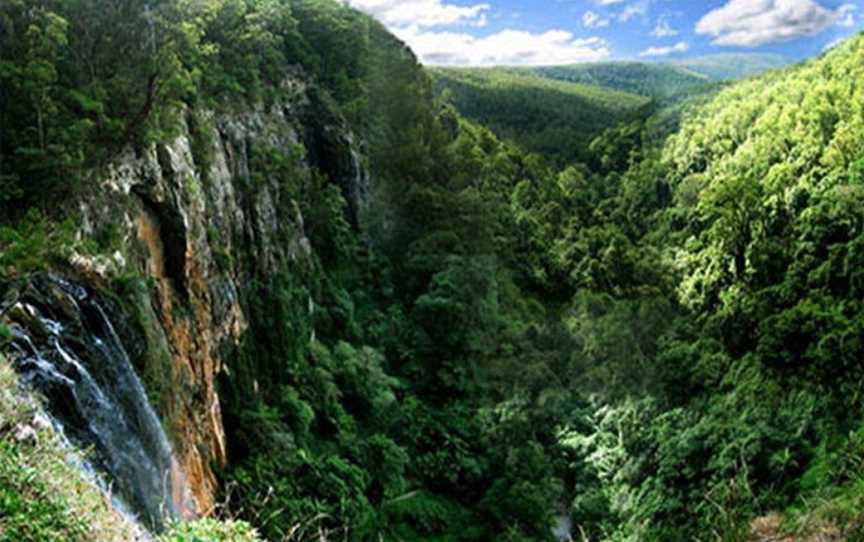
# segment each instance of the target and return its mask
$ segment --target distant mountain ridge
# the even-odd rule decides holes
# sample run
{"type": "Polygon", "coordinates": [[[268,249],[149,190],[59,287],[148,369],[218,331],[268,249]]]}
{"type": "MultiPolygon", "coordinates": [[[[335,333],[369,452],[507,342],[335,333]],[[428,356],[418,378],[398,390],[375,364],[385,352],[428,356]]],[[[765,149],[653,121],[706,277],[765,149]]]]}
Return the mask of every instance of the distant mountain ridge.
{"type": "Polygon", "coordinates": [[[607,128],[642,117],[651,109],[670,112],[668,124],[673,127],[679,106],[692,98],[709,94],[736,80],[743,79],[790,64],[790,60],[780,55],[746,53],[713,55],[672,62],[617,61],[538,67],[429,68],[438,94],[448,91],[457,109],[465,116],[490,128],[500,137],[513,140],[526,149],[565,162],[585,160],[588,143],[607,128]]]}
{"type": "Polygon", "coordinates": [[[669,64],[623,61],[592,63],[532,68],[526,71],[542,78],[589,85],[631,93],[661,101],[675,100],[679,96],[701,89],[713,83],[709,77],[691,70],[669,64]]]}
{"type": "Polygon", "coordinates": [[[432,68],[439,77],[443,74],[474,74],[475,79],[482,74],[497,74],[497,79],[503,73],[525,77],[534,76],[544,79],[605,88],[648,97],[661,102],[674,102],[693,94],[701,92],[715,84],[747,78],[792,64],[792,60],[781,55],[756,53],[728,53],[697,57],[675,61],[648,62],[634,61],[611,61],[525,68],[511,67],[471,68],[432,68]]]}
{"type": "Polygon", "coordinates": [[[609,127],[644,117],[651,105],[652,96],[630,92],[623,84],[620,88],[598,85],[593,82],[569,81],[565,78],[543,77],[531,70],[511,68],[451,68],[447,69],[429,69],[434,79],[436,94],[448,92],[457,109],[465,116],[490,128],[500,137],[514,141],[524,148],[566,163],[584,160],[591,140],[609,127]]]}
{"type": "Polygon", "coordinates": [[[715,81],[736,80],[758,75],[767,71],[784,67],[792,63],[792,59],[781,55],[775,54],[747,53],[745,54],[733,53],[717,54],[669,62],[663,64],[691,71],[715,81]]]}
{"type": "Polygon", "coordinates": [[[673,101],[702,91],[709,85],[747,78],[788,65],[793,61],[780,55],[753,53],[730,53],[698,57],[677,61],[650,62],[618,61],[532,68],[524,70],[545,78],[592,85],[633,93],[663,101],[673,101]]]}

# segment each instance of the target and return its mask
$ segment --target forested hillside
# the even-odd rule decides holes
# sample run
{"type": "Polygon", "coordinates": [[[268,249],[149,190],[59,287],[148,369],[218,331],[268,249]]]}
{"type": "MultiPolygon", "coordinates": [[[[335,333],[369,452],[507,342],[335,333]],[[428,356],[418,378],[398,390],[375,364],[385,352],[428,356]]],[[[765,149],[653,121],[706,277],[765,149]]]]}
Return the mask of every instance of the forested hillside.
{"type": "MultiPolygon", "coordinates": [[[[199,514],[216,518],[165,526],[161,539],[176,541],[436,540],[441,541],[554,540],[552,526],[572,521],[574,539],[618,541],[750,540],[754,522],[769,526],[767,537],[862,537],[864,438],[862,392],[864,250],[864,37],[855,38],[813,61],[720,89],[680,108],[673,123],[653,115],[650,98],[503,71],[427,71],[404,45],[371,19],[334,0],[121,0],[11,0],[0,4],[0,275],[0,347],[18,371],[27,374],[27,352],[43,341],[67,358],[88,354],[84,328],[124,313],[113,339],[124,343],[175,448],[212,460],[219,497],[199,514]],[[46,281],[100,301],[106,311],[80,314],[56,289],[34,300],[46,281]],[[210,427],[224,428],[226,456],[220,461],[212,440],[184,442],[210,427]],[[152,334],[164,327],[180,357],[150,352],[152,334]],[[213,391],[200,384],[199,349],[213,355],[213,391]],[[486,127],[475,121],[492,95],[505,105],[486,127]],[[200,405],[186,426],[175,424],[176,411],[200,405]],[[446,78],[460,91],[438,97],[434,86],[446,78]],[[220,336],[201,323],[227,320],[220,336]],[[27,304],[5,302],[20,291],[27,304]],[[36,304],[53,320],[36,318],[36,304]]],[[[76,496],[96,497],[60,477],[35,476],[17,458],[63,453],[21,430],[10,371],[1,371],[0,405],[17,426],[0,421],[0,540],[96,541],[109,539],[100,522],[78,512],[76,496]],[[38,491],[18,490],[30,472],[38,491]]],[[[696,87],[692,76],[676,70],[671,89],[696,87]]],[[[627,81],[657,89],[652,75],[627,74],[627,81]]]]}
{"type": "Polygon", "coordinates": [[[531,68],[523,69],[522,73],[533,73],[552,80],[574,82],[599,86],[650,97],[663,103],[668,103],[699,91],[709,83],[738,80],[787,66],[791,62],[781,55],[750,53],[726,53],[662,62],[637,62],[633,61],[603,62],[531,68]]]}
{"type": "MultiPolygon", "coordinates": [[[[605,296],[585,307],[606,319],[604,328],[589,326],[592,348],[607,362],[617,360],[630,368],[619,375],[647,374],[637,382],[653,391],[597,410],[593,437],[577,430],[570,442],[593,463],[600,490],[584,503],[586,517],[597,517],[596,502],[608,502],[607,527],[621,521],[639,539],[746,539],[750,514],[787,510],[786,528],[806,540],[809,532],[832,532],[850,541],[859,535],[861,497],[859,475],[861,406],[856,388],[860,381],[861,319],[855,275],[862,232],[856,197],[862,167],[860,78],[864,41],[859,36],[818,60],[730,87],[686,116],[681,129],[663,148],[636,161],[623,176],[619,197],[627,211],[608,221],[623,226],[639,249],[631,258],[642,262],[653,253],[656,283],[645,283],[615,302],[605,296]],[[620,338],[622,332],[631,337],[649,337],[647,343],[632,342],[620,355],[620,341],[596,343],[597,337],[620,338]],[[653,333],[641,335],[646,323],[653,333]],[[650,293],[668,291],[669,297],[650,293]]],[[[587,327],[577,312],[574,326],[587,327]]]]}
{"type": "Polygon", "coordinates": [[[715,81],[732,80],[737,80],[761,74],[768,71],[781,68],[790,64],[791,60],[781,55],[761,53],[750,53],[744,54],[726,53],[691,58],[670,62],[671,65],[680,67],[705,76],[715,81]]]}
{"type": "Polygon", "coordinates": [[[666,104],[698,91],[709,85],[713,80],[707,76],[687,69],[668,64],[632,62],[602,62],[596,63],[534,68],[532,72],[548,79],[593,85],[622,91],[648,97],[666,104]]]}
{"type": "Polygon", "coordinates": [[[525,149],[556,161],[559,165],[588,159],[588,146],[593,138],[612,125],[644,118],[649,110],[649,100],[643,95],[613,90],[618,87],[611,85],[602,88],[593,81],[570,82],[537,76],[529,71],[509,68],[463,69],[439,69],[431,70],[437,94],[445,93],[464,116],[492,130],[500,138],[514,141],[525,149]]]}
{"type": "Polygon", "coordinates": [[[726,82],[745,78],[787,65],[788,61],[783,56],[751,53],[714,55],[673,62],[603,62],[530,68],[480,68],[472,69],[436,68],[431,70],[437,93],[446,95],[465,117],[491,129],[500,138],[513,141],[526,150],[553,160],[558,167],[575,162],[589,163],[593,158],[587,146],[606,128],[636,120],[643,121],[652,115],[653,132],[667,133],[675,129],[683,106],[689,102],[699,100],[721,89],[726,82]]]}

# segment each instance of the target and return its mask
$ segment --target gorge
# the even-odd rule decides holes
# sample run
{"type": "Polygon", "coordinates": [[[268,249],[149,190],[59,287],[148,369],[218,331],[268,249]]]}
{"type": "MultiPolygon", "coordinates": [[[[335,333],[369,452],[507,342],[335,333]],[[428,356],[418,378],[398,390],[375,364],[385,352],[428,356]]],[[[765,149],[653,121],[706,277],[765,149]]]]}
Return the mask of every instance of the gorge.
{"type": "Polygon", "coordinates": [[[783,68],[775,57],[722,57],[743,69],[738,82],[694,72],[687,64],[604,63],[551,68],[425,69],[407,46],[374,19],[336,0],[10,0],[0,3],[0,541],[297,542],[331,540],[549,541],[553,540],[648,541],[855,540],[862,532],[864,290],[864,36],[855,36],[812,59],[783,68]],[[754,76],[752,65],[778,68],[754,76]]]}

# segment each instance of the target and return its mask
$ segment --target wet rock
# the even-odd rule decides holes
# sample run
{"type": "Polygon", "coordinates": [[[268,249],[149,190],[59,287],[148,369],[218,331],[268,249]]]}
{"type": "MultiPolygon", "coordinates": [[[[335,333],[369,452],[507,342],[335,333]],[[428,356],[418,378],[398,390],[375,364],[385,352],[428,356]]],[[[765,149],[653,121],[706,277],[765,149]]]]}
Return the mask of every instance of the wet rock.
{"type": "Polygon", "coordinates": [[[13,437],[18,443],[35,445],[38,444],[38,433],[35,428],[27,424],[17,424],[13,432],[13,437]]]}
{"type": "Polygon", "coordinates": [[[50,419],[42,412],[37,412],[34,416],[32,422],[32,427],[38,432],[44,432],[50,430],[52,426],[50,419]]]}

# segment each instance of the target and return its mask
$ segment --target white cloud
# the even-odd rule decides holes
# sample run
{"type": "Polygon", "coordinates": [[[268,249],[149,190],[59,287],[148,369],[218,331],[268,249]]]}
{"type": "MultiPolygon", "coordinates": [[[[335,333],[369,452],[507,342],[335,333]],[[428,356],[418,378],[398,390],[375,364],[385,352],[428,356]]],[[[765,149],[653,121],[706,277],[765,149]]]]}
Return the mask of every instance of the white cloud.
{"type": "Polygon", "coordinates": [[[706,14],[696,25],[696,33],[713,36],[712,44],[725,46],[756,47],[769,43],[785,41],[818,34],[839,21],[845,15],[850,14],[845,6],[835,10],[828,9],[814,0],[729,0],[725,5],[706,14]]]}
{"type": "MultiPolygon", "coordinates": [[[[478,66],[501,65],[547,65],[602,60],[611,56],[609,43],[597,37],[577,38],[570,32],[555,29],[536,33],[510,29],[506,29],[484,37],[477,37],[463,30],[446,30],[440,27],[467,26],[480,28],[487,25],[491,6],[487,3],[479,3],[468,6],[455,5],[446,0],[342,0],[352,6],[366,12],[382,21],[391,31],[408,44],[424,63],[438,65],[465,65],[478,66]]],[[[582,18],[587,27],[598,27],[608,25],[608,20],[594,14],[597,18],[582,18]]],[[[625,0],[595,0],[602,4],[614,4],[625,0]]]]}
{"type": "Polygon", "coordinates": [[[583,14],[582,21],[583,25],[587,28],[599,28],[608,26],[610,22],[609,18],[605,18],[592,11],[588,11],[583,14]]]}
{"type": "Polygon", "coordinates": [[[468,24],[476,26],[484,26],[486,22],[486,12],[492,8],[488,3],[477,4],[469,6],[459,6],[447,3],[446,0],[346,0],[349,5],[373,15],[387,25],[401,28],[413,26],[431,27],[458,24],[468,24]]]}
{"type": "Polygon", "coordinates": [[[667,56],[674,53],[683,53],[689,51],[689,44],[682,41],[672,46],[656,47],[650,47],[642,51],[639,55],[640,57],[667,56]]]}
{"type": "Polygon", "coordinates": [[[642,0],[629,4],[625,8],[618,16],[618,20],[622,22],[626,22],[637,16],[646,17],[648,13],[649,4],[649,0],[642,0]]]}
{"type": "Polygon", "coordinates": [[[595,0],[598,5],[605,6],[622,3],[626,0],[595,0]]]}
{"type": "Polygon", "coordinates": [[[852,4],[845,4],[838,9],[839,16],[838,19],[838,25],[843,27],[850,28],[855,26],[856,20],[854,12],[857,10],[857,6],[852,4]]]}
{"type": "Polygon", "coordinates": [[[608,43],[604,40],[596,37],[577,39],[572,33],[561,30],[551,30],[540,34],[514,30],[506,30],[484,37],[476,37],[466,33],[450,32],[425,32],[414,27],[396,30],[396,35],[405,40],[425,63],[437,65],[463,65],[480,66],[503,65],[519,66],[532,65],[551,65],[603,60],[609,57],[611,53],[608,43]]]}
{"type": "Polygon", "coordinates": [[[661,16],[658,20],[655,28],[651,33],[652,36],[659,37],[672,37],[678,35],[679,32],[676,29],[672,28],[666,16],[661,16]]]}

